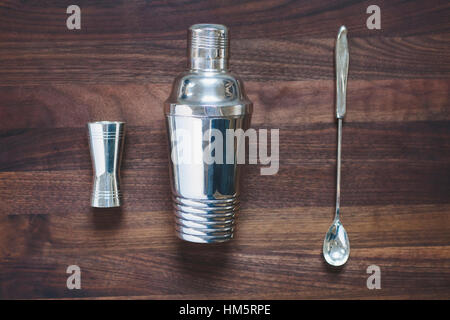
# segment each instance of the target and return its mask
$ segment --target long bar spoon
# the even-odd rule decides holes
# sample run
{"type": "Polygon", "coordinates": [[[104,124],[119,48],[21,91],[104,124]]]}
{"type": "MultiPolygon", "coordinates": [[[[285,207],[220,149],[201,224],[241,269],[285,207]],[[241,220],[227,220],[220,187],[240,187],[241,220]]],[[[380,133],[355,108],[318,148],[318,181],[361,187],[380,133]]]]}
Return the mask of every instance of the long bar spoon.
{"type": "Polygon", "coordinates": [[[335,266],[341,266],[345,264],[349,257],[350,251],[350,245],[347,233],[340,220],[340,191],[341,169],[341,151],[342,129],[342,124],[346,111],[346,91],[348,70],[349,56],[347,37],[347,30],[345,26],[341,26],[337,36],[335,52],[336,68],[336,115],[338,122],[338,134],[337,157],[337,176],[336,199],[336,206],[335,217],[333,222],[325,236],[323,244],[323,255],[328,264],[335,266]]]}

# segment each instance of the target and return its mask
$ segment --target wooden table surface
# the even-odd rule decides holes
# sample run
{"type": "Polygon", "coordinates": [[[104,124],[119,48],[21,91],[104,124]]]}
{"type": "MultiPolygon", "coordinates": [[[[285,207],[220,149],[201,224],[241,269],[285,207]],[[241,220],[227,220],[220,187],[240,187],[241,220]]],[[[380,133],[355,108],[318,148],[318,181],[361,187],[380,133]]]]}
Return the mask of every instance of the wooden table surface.
{"type": "Polygon", "coordinates": [[[0,298],[198,298],[203,299],[240,298],[285,299],[320,298],[450,298],[450,5],[447,0],[413,1],[241,1],[63,1],[3,1],[0,5],[0,298]],[[280,129],[280,170],[275,176],[260,176],[260,165],[246,165],[242,180],[242,205],[234,241],[219,245],[201,245],[184,242],[175,238],[170,196],[167,147],[162,106],[174,77],[186,67],[186,28],[200,22],[223,23],[231,29],[231,68],[241,76],[254,103],[253,128],[280,129]],[[349,29],[350,64],[347,101],[348,111],[343,131],[342,218],[351,240],[351,256],[344,268],[336,270],[325,265],[321,253],[323,237],[334,215],[336,126],[334,118],[334,40],[339,27],[344,23],[349,29]],[[89,208],[92,172],[86,135],[86,122],[99,119],[126,120],[128,125],[122,171],[124,205],[121,210],[100,211],[89,208]],[[66,30],[66,7],[72,3],[81,6],[81,30],[66,30]],[[66,289],[66,267],[77,264],[81,269],[81,290],[66,289]],[[381,30],[366,29],[367,7],[376,3],[381,9],[381,30]],[[381,290],[367,289],[367,266],[375,264],[381,268],[381,290]]]}

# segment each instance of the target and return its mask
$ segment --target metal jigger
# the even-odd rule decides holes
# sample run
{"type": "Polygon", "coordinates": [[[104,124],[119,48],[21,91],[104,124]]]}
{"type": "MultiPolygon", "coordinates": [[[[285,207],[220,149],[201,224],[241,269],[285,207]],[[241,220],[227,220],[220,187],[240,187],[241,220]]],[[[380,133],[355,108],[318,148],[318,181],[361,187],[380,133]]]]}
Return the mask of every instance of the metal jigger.
{"type": "Polygon", "coordinates": [[[90,151],[93,165],[94,177],[91,199],[91,206],[99,208],[119,207],[121,205],[120,182],[120,166],[123,146],[125,127],[125,123],[117,121],[99,121],[88,123],[90,151]]]}

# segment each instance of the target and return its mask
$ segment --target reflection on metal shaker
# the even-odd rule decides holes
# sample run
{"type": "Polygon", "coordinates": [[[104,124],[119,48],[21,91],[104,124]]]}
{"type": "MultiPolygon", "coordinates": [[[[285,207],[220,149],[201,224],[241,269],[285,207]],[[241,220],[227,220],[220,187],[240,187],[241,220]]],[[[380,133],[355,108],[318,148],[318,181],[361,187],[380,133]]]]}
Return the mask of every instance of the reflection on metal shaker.
{"type": "Polygon", "coordinates": [[[238,77],[228,71],[229,43],[228,30],[224,25],[208,24],[198,24],[190,27],[188,35],[189,49],[188,70],[178,76],[174,81],[171,93],[165,104],[165,110],[170,150],[170,168],[176,231],[178,237],[187,241],[202,243],[224,242],[233,238],[235,217],[239,208],[239,186],[240,166],[237,161],[238,155],[235,136],[232,143],[226,143],[225,139],[230,130],[248,129],[253,106],[251,101],[246,96],[242,82],[238,77]]]}

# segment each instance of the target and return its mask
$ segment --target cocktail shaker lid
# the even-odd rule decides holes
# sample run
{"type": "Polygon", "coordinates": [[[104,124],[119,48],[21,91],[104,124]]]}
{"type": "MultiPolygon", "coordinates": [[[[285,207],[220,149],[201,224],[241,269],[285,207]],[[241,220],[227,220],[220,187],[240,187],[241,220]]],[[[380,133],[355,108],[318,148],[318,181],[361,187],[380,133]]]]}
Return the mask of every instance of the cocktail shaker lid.
{"type": "Polygon", "coordinates": [[[165,104],[165,114],[170,115],[196,117],[237,117],[252,113],[252,103],[246,96],[242,81],[234,74],[228,70],[229,50],[229,32],[226,26],[218,24],[195,24],[190,27],[188,33],[188,45],[189,63],[188,70],[177,77],[173,84],[171,93],[165,104]]]}
{"type": "Polygon", "coordinates": [[[220,49],[224,49],[228,48],[229,41],[228,36],[228,29],[226,26],[218,24],[194,24],[189,29],[189,38],[191,47],[196,48],[202,47],[205,48],[220,49]]]}
{"type": "Polygon", "coordinates": [[[195,24],[190,27],[188,33],[188,41],[189,69],[194,70],[213,71],[228,70],[229,48],[229,42],[228,29],[226,26],[218,24],[195,24]]]}

